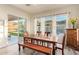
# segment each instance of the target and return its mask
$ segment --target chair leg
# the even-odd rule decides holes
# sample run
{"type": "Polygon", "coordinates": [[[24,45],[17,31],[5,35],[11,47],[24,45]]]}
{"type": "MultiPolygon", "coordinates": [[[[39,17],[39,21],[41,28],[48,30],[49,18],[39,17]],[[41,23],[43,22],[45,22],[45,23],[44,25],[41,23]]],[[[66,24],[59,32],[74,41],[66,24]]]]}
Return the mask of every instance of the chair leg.
{"type": "Polygon", "coordinates": [[[62,55],[64,55],[64,50],[62,50],[62,55]]]}
{"type": "Polygon", "coordinates": [[[19,52],[20,50],[20,45],[18,45],[19,47],[19,52]]]}
{"type": "Polygon", "coordinates": [[[25,47],[23,45],[23,51],[25,47]]]}

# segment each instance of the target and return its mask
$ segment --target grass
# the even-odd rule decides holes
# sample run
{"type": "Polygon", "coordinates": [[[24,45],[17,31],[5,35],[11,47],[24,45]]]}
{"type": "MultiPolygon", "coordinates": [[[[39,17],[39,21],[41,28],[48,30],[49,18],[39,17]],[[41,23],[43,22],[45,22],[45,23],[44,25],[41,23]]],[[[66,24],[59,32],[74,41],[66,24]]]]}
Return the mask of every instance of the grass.
{"type": "MultiPolygon", "coordinates": [[[[9,37],[10,35],[17,36],[18,36],[18,33],[16,32],[9,32],[9,37]]],[[[19,32],[19,36],[22,37],[23,37],[23,33],[21,32],[19,32]]]]}

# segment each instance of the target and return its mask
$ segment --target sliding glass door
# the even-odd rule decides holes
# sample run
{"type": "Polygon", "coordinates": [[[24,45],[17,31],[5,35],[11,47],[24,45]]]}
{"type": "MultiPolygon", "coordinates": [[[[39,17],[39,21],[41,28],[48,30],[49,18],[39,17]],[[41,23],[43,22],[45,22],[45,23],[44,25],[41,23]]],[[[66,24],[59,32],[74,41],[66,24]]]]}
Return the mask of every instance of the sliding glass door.
{"type": "Polygon", "coordinates": [[[8,25],[8,43],[11,44],[9,43],[13,44],[18,43],[18,42],[21,38],[22,40],[23,34],[26,28],[24,27],[26,26],[25,23],[25,19],[21,17],[17,17],[12,15],[9,16],[8,25]]]}

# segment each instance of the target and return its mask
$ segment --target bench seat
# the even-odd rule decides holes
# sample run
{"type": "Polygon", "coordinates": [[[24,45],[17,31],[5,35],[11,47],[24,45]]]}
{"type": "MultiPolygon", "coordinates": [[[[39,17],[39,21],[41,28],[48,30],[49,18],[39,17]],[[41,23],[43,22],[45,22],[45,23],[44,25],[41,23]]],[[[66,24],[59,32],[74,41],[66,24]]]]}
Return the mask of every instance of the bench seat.
{"type": "Polygon", "coordinates": [[[53,54],[51,52],[52,48],[50,48],[38,45],[29,43],[25,44],[18,44],[19,46],[19,52],[20,50],[20,46],[21,46],[25,48],[26,47],[40,52],[47,54],[53,54]]]}

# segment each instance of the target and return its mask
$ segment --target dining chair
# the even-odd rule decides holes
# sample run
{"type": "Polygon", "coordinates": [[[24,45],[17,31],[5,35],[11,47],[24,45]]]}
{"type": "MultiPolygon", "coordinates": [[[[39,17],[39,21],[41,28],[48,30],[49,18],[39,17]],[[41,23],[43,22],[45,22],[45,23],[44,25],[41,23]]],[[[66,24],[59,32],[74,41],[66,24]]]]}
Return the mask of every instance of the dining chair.
{"type": "MultiPolygon", "coordinates": [[[[24,37],[30,36],[28,32],[24,32],[24,37]]],[[[26,41],[27,43],[31,43],[31,39],[27,39],[26,41]]],[[[25,37],[24,39],[26,39],[25,37]]]]}
{"type": "Polygon", "coordinates": [[[65,41],[65,34],[62,33],[58,35],[57,43],[56,44],[56,49],[55,47],[56,51],[58,49],[62,50],[62,55],[64,55],[64,51],[65,41]]]}
{"type": "Polygon", "coordinates": [[[45,32],[44,35],[46,37],[47,37],[52,33],[48,32],[45,32]]]}
{"type": "Polygon", "coordinates": [[[48,37],[47,34],[47,33],[46,31],[43,35],[43,37],[48,37]]]}
{"type": "Polygon", "coordinates": [[[24,37],[29,36],[28,32],[24,32],[24,37]]]}
{"type": "Polygon", "coordinates": [[[36,36],[40,36],[41,34],[41,32],[39,31],[37,31],[36,36]]]}

